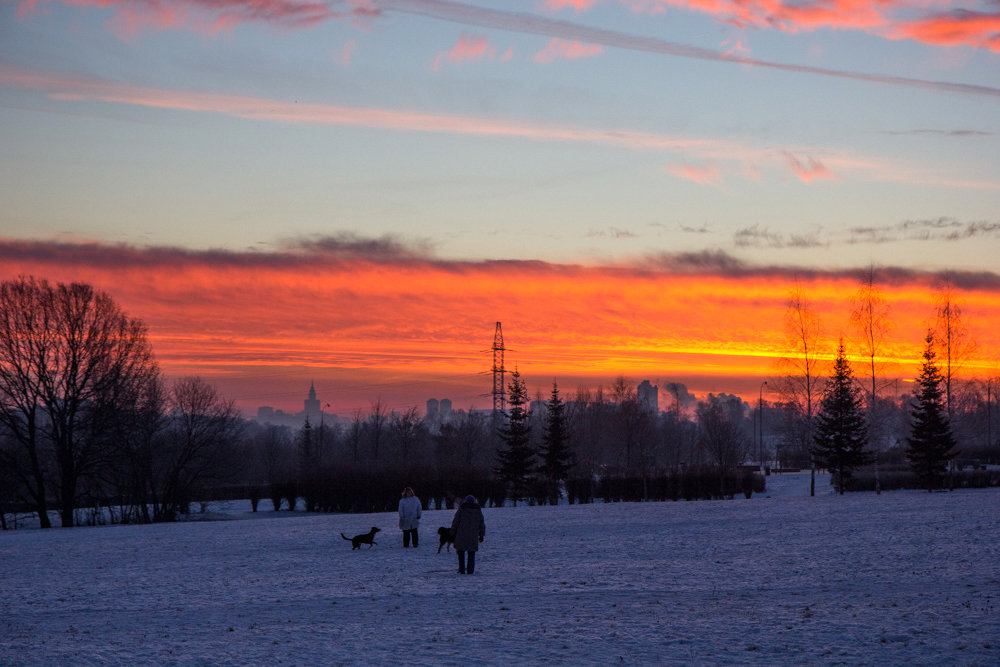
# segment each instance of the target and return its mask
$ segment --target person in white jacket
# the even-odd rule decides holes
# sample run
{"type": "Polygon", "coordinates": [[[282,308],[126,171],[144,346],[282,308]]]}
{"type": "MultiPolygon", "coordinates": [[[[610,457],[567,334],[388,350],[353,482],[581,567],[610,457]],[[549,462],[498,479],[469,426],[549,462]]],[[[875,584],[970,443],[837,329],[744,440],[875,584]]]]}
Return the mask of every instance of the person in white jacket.
{"type": "Polygon", "coordinates": [[[398,507],[399,519],[399,526],[403,534],[403,548],[409,547],[412,537],[412,544],[415,549],[418,545],[418,529],[422,506],[420,500],[415,495],[412,487],[405,487],[402,492],[398,507]]]}

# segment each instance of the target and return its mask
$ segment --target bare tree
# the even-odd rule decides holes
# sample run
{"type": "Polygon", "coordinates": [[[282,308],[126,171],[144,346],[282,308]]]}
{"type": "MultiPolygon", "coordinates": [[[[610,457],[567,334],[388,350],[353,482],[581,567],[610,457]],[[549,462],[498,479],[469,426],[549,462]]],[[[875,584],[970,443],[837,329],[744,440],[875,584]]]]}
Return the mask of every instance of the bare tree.
{"type": "Polygon", "coordinates": [[[367,423],[368,431],[370,438],[372,448],[373,460],[377,463],[379,459],[380,450],[382,442],[385,436],[390,417],[389,410],[379,397],[372,405],[367,423]]]}
{"type": "Polygon", "coordinates": [[[347,435],[347,440],[351,450],[353,464],[357,465],[360,459],[360,450],[363,437],[364,427],[363,413],[360,409],[356,409],[353,414],[347,435]]]}
{"type": "Polygon", "coordinates": [[[457,444],[462,454],[462,463],[467,466],[473,466],[476,461],[486,461],[488,456],[486,449],[491,441],[491,436],[489,426],[489,418],[481,413],[473,413],[471,409],[459,420],[455,434],[457,444]]]}
{"type": "Polygon", "coordinates": [[[876,493],[880,493],[879,466],[879,452],[881,440],[881,425],[877,417],[878,391],[877,381],[881,370],[881,351],[891,325],[889,318],[889,305],[875,283],[875,265],[869,265],[861,280],[861,284],[855,296],[851,320],[858,333],[861,351],[866,360],[865,369],[866,401],[869,441],[874,447],[874,465],[876,493]]]}
{"type": "Polygon", "coordinates": [[[290,428],[268,424],[254,437],[254,445],[257,450],[262,470],[260,474],[269,488],[274,511],[280,510],[282,485],[287,483],[292,476],[289,462],[293,460],[293,446],[290,428]]]}
{"type": "Polygon", "coordinates": [[[235,447],[240,431],[240,416],[232,400],[222,398],[214,387],[196,376],[176,380],[169,393],[170,421],[158,450],[153,483],[156,490],[157,503],[154,509],[154,520],[171,521],[187,509],[187,505],[195,499],[194,495],[208,483],[224,481],[233,469],[235,447]]]}
{"type": "MultiPolygon", "coordinates": [[[[812,428],[821,387],[820,350],[822,331],[820,323],[800,286],[796,285],[790,294],[786,311],[786,328],[791,354],[780,361],[785,372],[781,379],[780,390],[785,396],[786,401],[796,404],[804,422],[802,432],[803,442],[797,444],[806,452],[812,445],[812,428]]],[[[815,495],[815,464],[811,462],[811,495],[815,495]]]]}
{"type": "Polygon", "coordinates": [[[964,362],[974,354],[976,347],[975,341],[971,337],[964,316],[962,306],[954,292],[954,287],[950,280],[944,278],[937,287],[936,300],[936,324],[934,330],[934,341],[942,355],[942,374],[944,382],[945,400],[949,420],[953,419],[955,412],[955,378],[964,362]]]}
{"type": "Polygon", "coordinates": [[[422,420],[416,407],[412,407],[397,415],[393,415],[390,422],[390,427],[394,441],[399,451],[402,464],[406,466],[413,451],[420,441],[423,430],[422,420]]]}
{"type": "Polygon", "coordinates": [[[37,513],[42,528],[52,527],[48,512],[46,481],[47,472],[39,421],[43,406],[36,359],[45,359],[53,335],[44,308],[44,292],[51,288],[46,284],[23,278],[16,281],[4,282],[0,287],[0,423],[10,436],[9,445],[0,449],[0,462],[23,489],[24,498],[37,513]]]}
{"type": "Polygon", "coordinates": [[[48,527],[46,495],[48,478],[57,498],[62,526],[71,526],[82,481],[97,474],[108,458],[108,422],[135,407],[129,404],[142,394],[139,388],[158,372],[142,321],[127,317],[109,295],[83,283],[49,285],[48,281],[22,278],[4,283],[0,289],[0,331],[4,339],[0,353],[0,422],[11,432],[29,460],[28,467],[21,476],[39,514],[41,525],[48,527]],[[50,450],[55,475],[49,476],[42,446],[50,450]]]}
{"type": "Polygon", "coordinates": [[[139,388],[140,394],[132,409],[123,411],[122,417],[111,429],[113,441],[112,451],[116,459],[110,467],[112,478],[111,487],[120,500],[119,519],[122,523],[149,523],[153,520],[150,511],[150,504],[153,500],[150,482],[154,476],[153,466],[162,431],[167,425],[166,404],[166,391],[162,378],[157,375],[148,378],[139,388]]]}
{"type": "Polygon", "coordinates": [[[711,400],[699,407],[698,414],[702,442],[719,474],[720,488],[720,496],[725,495],[725,476],[727,472],[735,471],[738,465],[742,463],[752,446],[750,441],[740,423],[734,420],[731,411],[727,409],[723,401],[715,400],[711,400]]]}

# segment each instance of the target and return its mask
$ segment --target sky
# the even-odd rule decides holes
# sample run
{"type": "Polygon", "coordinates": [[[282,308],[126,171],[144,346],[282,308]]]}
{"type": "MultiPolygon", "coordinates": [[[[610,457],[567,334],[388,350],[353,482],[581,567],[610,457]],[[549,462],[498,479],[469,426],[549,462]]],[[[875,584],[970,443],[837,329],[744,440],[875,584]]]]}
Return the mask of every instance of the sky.
{"type": "Polygon", "coordinates": [[[518,367],[532,393],[611,385],[615,378],[685,383],[696,394],[727,392],[756,396],[789,349],[783,320],[790,291],[801,289],[819,315],[830,356],[842,335],[853,354],[850,314],[860,272],[872,266],[891,310],[885,373],[912,378],[934,307],[935,284],[949,280],[977,345],[962,371],[971,377],[996,375],[1000,307],[1000,3],[951,1],[513,0],[498,2],[427,0],[139,0],[1,0],[0,10],[0,279],[24,275],[91,282],[147,323],[151,342],[167,376],[199,375],[214,382],[248,413],[262,405],[298,410],[311,381],[329,411],[347,415],[380,398],[397,410],[446,397],[457,407],[489,407],[494,324],[503,321],[507,368],[518,367]]]}

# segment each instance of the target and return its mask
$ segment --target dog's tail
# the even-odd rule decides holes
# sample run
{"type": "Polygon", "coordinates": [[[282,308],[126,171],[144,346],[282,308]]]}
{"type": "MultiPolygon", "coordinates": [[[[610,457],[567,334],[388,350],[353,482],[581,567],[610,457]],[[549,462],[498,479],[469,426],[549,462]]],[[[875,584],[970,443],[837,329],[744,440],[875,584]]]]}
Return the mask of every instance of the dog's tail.
{"type": "Polygon", "coordinates": [[[342,538],[348,541],[352,541],[351,538],[346,537],[341,531],[340,535],[342,538]]]}

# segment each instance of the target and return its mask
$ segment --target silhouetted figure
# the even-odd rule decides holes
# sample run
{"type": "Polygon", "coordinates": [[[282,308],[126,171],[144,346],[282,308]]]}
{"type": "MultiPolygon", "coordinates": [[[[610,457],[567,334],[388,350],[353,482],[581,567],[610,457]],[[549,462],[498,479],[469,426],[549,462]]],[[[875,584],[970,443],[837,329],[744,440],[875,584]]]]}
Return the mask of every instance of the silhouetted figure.
{"type": "Polygon", "coordinates": [[[454,537],[454,544],[458,558],[459,574],[473,574],[475,567],[475,558],[479,543],[483,542],[485,534],[485,520],[480,506],[474,496],[468,495],[456,513],[451,526],[451,532],[454,537]]]}

